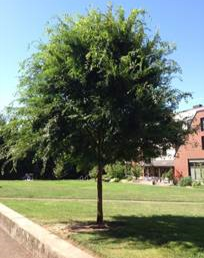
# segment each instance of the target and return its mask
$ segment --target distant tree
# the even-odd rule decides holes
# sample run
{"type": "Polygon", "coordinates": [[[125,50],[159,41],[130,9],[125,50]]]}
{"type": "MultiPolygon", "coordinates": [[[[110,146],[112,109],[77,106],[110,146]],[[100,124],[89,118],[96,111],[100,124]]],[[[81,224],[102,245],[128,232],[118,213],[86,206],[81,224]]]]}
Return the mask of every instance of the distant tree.
{"type": "Polygon", "coordinates": [[[9,149],[7,145],[7,140],[6,135],[4,131],[7,122],[6,121],[6,117],[2,114],[0,114],[0,178],[8,179],[12,178],[12,175],[9,173],[13,171],[13,167],[12,163],[8,157],[8,153],[9,149]]]}
{"type": "MultiPolygon", "coordinates": [[[[32,163],[32,158],[34,154],[30,152],[27,152],[23,146],[21,146],[22,151],[20,152],[22,153],[16,152],[15,146],[17,145],[17,139],[23,136],[20,134],[24,132],[19,129],[20,127],[21,121],[16,118],[14,120],[14,116],[10,121],[8,121],[9,119],[2,115],[0,115],[0,178],[9,179],[22,179],[26,172],[30,172],[30,168],[32,163]],[[16,125],[18,124],[19,126],[16,125]]],[[[20,148],[17,149],[20,150],[20,148]]]]}
{"type": "Polygon", "coordinates": [[[16,155],[21,155],[30,148],[36,150],[36,154],[45,163],[48,158],[53,160],[55,164],[65,156],[73,163],[86,167],[98,166],[97,179],[97,224],[103,224],[102,187],[102,173],[105,165],[126,160],[139,160],[149,157],[157,156],[163,148],[168,148],[175,144],[181,144],[184,140],[187,131],[182,128],[183,122],[174,120],[175,111],[181,99],[188,95],[171,87],[171,80],[181,70],[175,61],[167,57],[175,50],[170,44],[161,40],[158,33],[152,36],[144,21],[144,14],[143,10],[133,9],[127,18],[124,11],[121,7],[115,13],[110,6],[105,14],[98,10],[90,10],[86,16],[80,16],[76,19],[66,16],[48,29],[48,43],[40,43],[37,52],[22,64],[19,89],[19,106],[16,113],[18,123],[16,131],[18,135],[15,144],[10,144],[14,160],[16,155]]]}
{"type": "Polygon", "coordinates": [[[31,123],[23,114],[23,108],[13,108],[9,107],[8,112],[9,115],[6,120],[5,118],[0,116],[0,173],[3,178],[8,179],[21,179],[25,177],[25,174],[33,174],[34,178],[51,179],[55,178],[53,171],[53,162],[51,158],[47,159],[46,165],[43,170],[43,175],[41,172],[43,165],[42,159],[36,155],[37,151],[38,143],[39,138],[32,132],[31,123]]]}
{"type": "MultiPolygon", "coordinates": [[[[2,134],[2,129],[6,122],[4,117],[1,113],[0,116],[0,149],[1,147],[4,143],[3,132],[2,134]]],[[[1,156],[0,159],[1,161],[1,156]]]]}

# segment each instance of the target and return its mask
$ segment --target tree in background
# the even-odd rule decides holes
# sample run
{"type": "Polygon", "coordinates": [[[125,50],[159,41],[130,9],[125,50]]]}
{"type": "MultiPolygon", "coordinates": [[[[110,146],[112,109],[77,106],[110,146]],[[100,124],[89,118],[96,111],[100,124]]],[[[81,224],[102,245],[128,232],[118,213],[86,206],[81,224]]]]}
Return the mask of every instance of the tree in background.
{"type": "MultiPolygon", "coordinates": [[[[0,151],[4,145],[5,142],[2,130],[6,123],[6,121],[5,117],[1,114],[0,115],[0,151]]],[[[4,156],[0,156],[0,169],[1,167],[5,161],[4,158],[4,156]]]]}
{"type": "Polygon", "coordinates": [[[161,152],[161,148],[168,148],[175,144],[180,145],[184,140],[186,131],[182,129],[182,122],[174,120],[175,111],[181,99],[185,98],[187,95],[171,87],[171,80],[180,70],[177,64],[167,56],[175,50],[170,44],[161,40],[158,33],[152,36],[145,23],[143,10],[134,9],[127,18],[122,7],[115,11],[110,6],[105,14],[98,10],[90,10],[86,16],[79,16],[76,20],[67,15],[48,29],[48,42],[39,44],[37,51],[22,64],[19,89],[19,106],[14,112],[17,120],[14,119],[16,128],[14,136],[15,140],[10,142],[9,146],[13,160],[32,148],[35,152],[35,157],[41,158],[44,164],[50,159],[57,167],[57,162],[66,156],[72,164],[76,164],[84,167],[98,167],[97,176],[97,224],[103,224],[102,187],[102,174],[105,165],[126,160],[138,160],[156,156],[161,152]]]}

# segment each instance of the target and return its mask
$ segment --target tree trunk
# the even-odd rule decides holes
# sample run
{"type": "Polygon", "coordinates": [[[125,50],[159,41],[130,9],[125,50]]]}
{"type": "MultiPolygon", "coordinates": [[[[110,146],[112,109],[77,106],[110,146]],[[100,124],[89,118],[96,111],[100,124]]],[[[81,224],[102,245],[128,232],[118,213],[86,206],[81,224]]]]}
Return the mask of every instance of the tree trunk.
{"type": "Polygon", "coordinates": [[[102,187],[102,179],[103,167],[99,165],[98,167],[97,180],[97,223],[98,225],[102,225],[103,223],[103,204],[102,187]]]}

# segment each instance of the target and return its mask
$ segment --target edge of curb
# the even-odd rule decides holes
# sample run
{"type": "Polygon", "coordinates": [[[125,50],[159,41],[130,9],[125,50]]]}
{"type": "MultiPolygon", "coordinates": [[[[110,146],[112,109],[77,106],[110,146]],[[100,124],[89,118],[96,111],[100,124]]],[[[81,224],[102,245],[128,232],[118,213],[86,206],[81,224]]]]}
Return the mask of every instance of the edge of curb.
{"type": "Polygon", "coordinates": [[[21,245],[31,253],[34,257],[43,258],[93,258],[93,256],[78,248],[72,244],[66,241],[61,239],[57,236],[53,234],[39,225],[31,221],[25,217],[4,205],[0,203],[0,227],[21,245]]]}

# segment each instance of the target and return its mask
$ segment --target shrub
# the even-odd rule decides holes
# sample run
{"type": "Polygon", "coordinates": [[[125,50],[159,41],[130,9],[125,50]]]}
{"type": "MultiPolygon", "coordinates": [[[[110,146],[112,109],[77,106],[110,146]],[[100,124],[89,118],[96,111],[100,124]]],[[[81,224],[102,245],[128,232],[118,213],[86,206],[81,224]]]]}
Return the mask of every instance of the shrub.
{"type": "Polygon", "coordinates": [[[170,169],[162,175],[163,180],[164,179],[167,178],[169,182],[170,181],[174,179],[174,178],[172,169],[170,169]]]}
{"type": "Polygon", "coordinates": [[[179,186],[183,186],[181,187],[187,186],[191,186],[192,184],[192,178],[190,177],[184,177],[182,178],[181,178],[179,182],[179,186]]]}
{"type": "Polygon", "coordinates": [[[134,165],[133,167],[132,165],[131,171],[133,176],[137,179],[142,175],[142,167],[138,165],[134,165]]]}
{"type": "Polygon", "coordinates": [[[104,173],[102,180],[105,182],[110,182],[111,178],[109,175],[105,174],[104,173]]]}
{"type": "Polygon", "coordinates": [[[132,179],[132,176],[128,176],[127,179],[127,181],[132,181],[133,177],[132,179]]]}
{"type": "Polygon", "coordinates": [[[125,162],[124,166],[125,170],[125,176],[126,178],[131,177],[132,177],[132,173],[131,170],[132,166],[130,162],[125,162]]]}
{"type": "Polygon", "coordinates": [[[179,180],[177,178],[173,177],[173,185],[178,185],[179,180]]]}
{"type": "MultiPolygon", "coordinates": [[[[117,163],[106,165],[104,169],[105,175],[103,176],[103,180],[108,182],[111,179],[116,179],[118,182],[119,180],[127,178],[129,182],[131,179],[132,181],[133,175],[136,179],[141,176],[142,172],[142,170],[141,166],[138,165],[132,166],[128,164],[128,165],[124,163],[120,162],[115,162],[117,163]]],[[[92,178],[96,179],[97,177],[97,167],[95,167],[89,172],[89,176],[92,178]]]]}
{"type": "Polygon", "coordinates": [[[118,178],[120,180],[124,178],[125,178],[125,165],[120,162],[116,162],[115,164],[107,165],[105,167],[105,172],[106,172],[108,177],[113,178],[118,178]]]}
{"type": "Polygon", "coordinates": [[[102,179],[104,182],[110,182],[111,178],[109,177],[104,176],[102,179]]]}
{"type": "Polygon", "coordinates": [[[201,186],[201,182],[199,181],[194,181],[192,184],[193,187],[201,186]]]}
{"type": "Polygon", "coordinates": [[[89,174],[90,178],[95,179],[97,178],[97,166],[96,166],[92,168],[93,169],[89,171],[89,174]]]}

